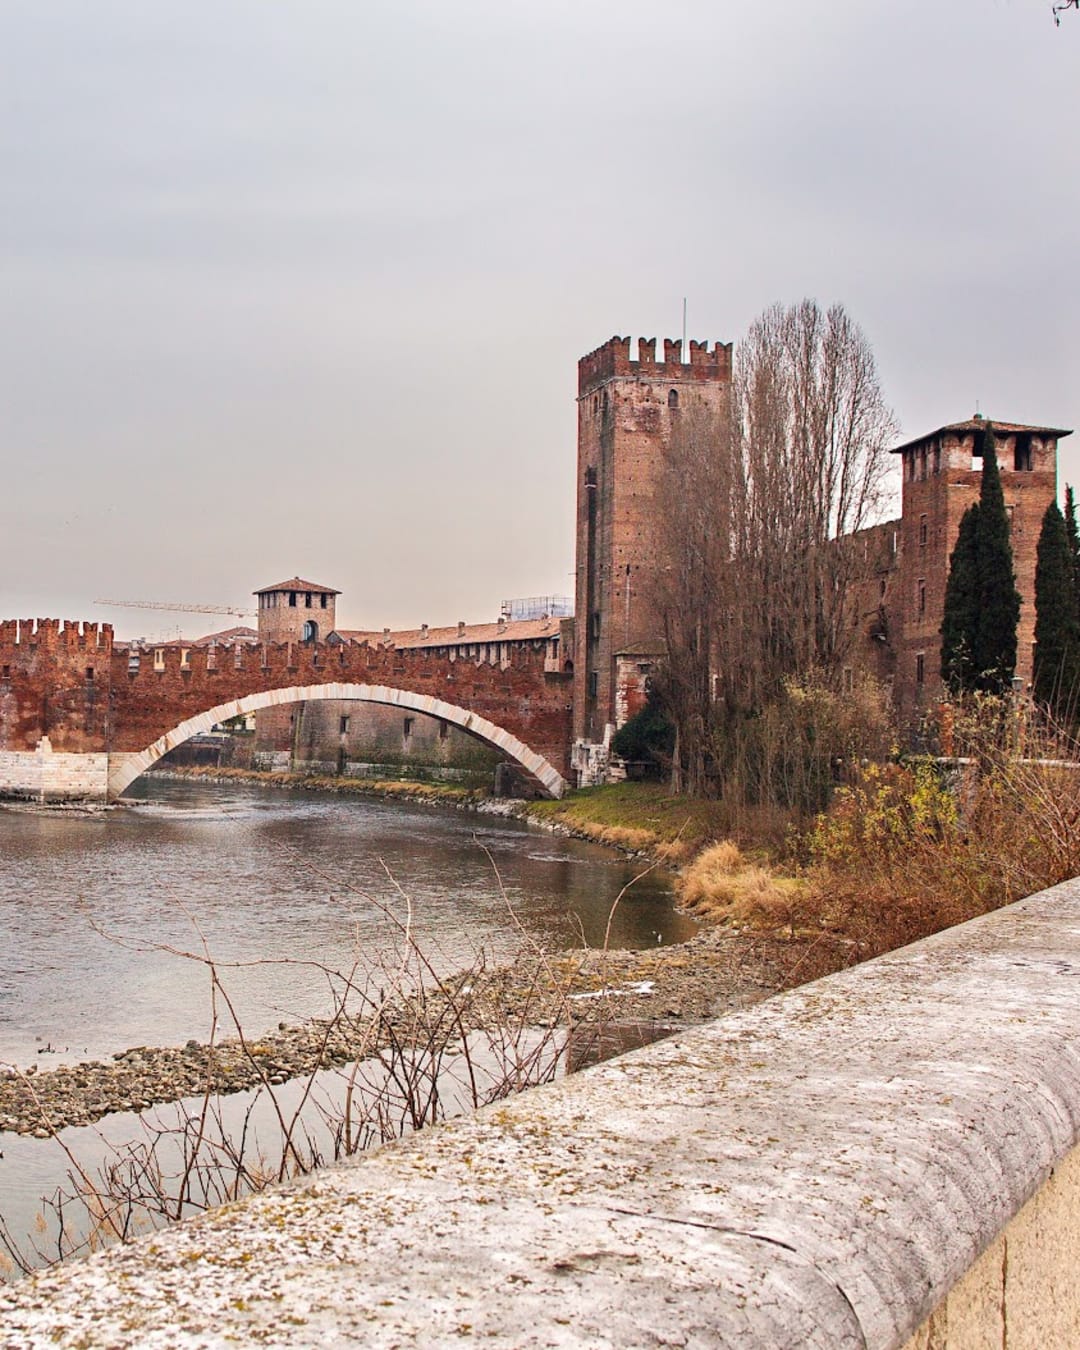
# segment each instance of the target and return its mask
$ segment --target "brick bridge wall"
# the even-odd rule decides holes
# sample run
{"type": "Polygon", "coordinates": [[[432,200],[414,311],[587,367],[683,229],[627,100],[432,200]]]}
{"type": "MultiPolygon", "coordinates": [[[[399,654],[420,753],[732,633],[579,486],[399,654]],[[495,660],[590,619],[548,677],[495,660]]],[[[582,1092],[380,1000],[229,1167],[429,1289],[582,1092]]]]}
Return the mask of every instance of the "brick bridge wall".
{"type": "Polygon", "coordinates": [[[567,771],[571,720],[569,676],[544,671],[544,651],[516,653],[506,665],[434,657],[430,652],[319,644],[266,644],[251,648],[213,649],[169,645],[135,651],[114,647],[112,626],[43,620],[0,621],[0,751],[32,752],[46,735],[55,753],[140,752],[185,721],[208,710],[263,691],[339,683],[383,686],[437,699],[480,716],[515,737],[565,775],[567,771]]]}

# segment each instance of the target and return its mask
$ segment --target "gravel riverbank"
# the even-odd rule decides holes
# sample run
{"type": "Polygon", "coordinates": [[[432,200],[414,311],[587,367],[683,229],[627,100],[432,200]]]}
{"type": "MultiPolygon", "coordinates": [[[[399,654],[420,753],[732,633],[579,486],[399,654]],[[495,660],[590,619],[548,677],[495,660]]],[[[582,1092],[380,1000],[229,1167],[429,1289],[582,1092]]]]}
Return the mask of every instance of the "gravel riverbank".
{"type": "MultiPolygon", "coordinates": [[[[720,929],[705,929],[687,943],[646,950],[572,951],[469,975],[426,996],[422,1019],[425,1028],[450,1020],[471,1029],[501,1025],[636,1026],[641,1040],[756,1002],[786,985],[792,949],[784,942],[749,940],[720,929]]],[[[88,1124],[112,1112],[139,1110],[208,1091],[224,1094],[266,1083],[277,1084],[319,1068],[347,1063],[393,1038],[408,1040],[420,1020],[415,1002],[403,996],[386,1005],[377,1033],[366,1018],[350,1029],[320,1021],[288,1026],[248,1042],[224,1041],[211,1048],[193,1041],[182,1047],[135,1047],[115,1055],[112,1062],[95,1062],[0,1077],[0,1130],[43,1137],[67,1126],[88,1124]]]]}

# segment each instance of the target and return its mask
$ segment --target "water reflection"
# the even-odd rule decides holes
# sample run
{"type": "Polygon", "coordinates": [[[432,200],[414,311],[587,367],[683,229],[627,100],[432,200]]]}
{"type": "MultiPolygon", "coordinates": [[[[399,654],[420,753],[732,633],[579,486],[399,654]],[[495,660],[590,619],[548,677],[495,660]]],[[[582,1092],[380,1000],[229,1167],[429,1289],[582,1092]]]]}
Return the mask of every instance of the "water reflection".
{"type": "MultiPolygon", "coordinates": [[[[407,920],[437,969],[447,972],[471,962],[480,948],[505,958],[526,938],[552,946],[602,943],[611,905],[642,868],[588,844],[537,833],[516,822],[403,804],[229,785],[143,780],[134,786],[134,804],[99,816],[0,811],[0,1061],[27,1064],[103,1056],[135,1044],[172,1044],[209,1034],[209,979],[205,966],[178,953],[200,954],[202,944],[228,965],[226,983],[249,1032],[323,1012],[326,983],[308,963],[377,965],[392,959],[399,924],[407,920]]],[[[627,890],[612,918],[612,945],[636,947],[686,939],[694,925],[673,911],[668,879],[654,871],[627,890]]]]}

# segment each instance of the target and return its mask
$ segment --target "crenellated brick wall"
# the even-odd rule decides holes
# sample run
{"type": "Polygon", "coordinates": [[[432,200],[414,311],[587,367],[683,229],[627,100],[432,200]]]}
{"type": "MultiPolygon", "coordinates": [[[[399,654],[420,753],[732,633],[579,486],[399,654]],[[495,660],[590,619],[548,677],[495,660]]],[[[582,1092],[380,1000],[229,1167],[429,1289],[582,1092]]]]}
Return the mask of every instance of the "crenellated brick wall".
{"type": "Polygon", "coordinates": [[[180,725],[209,711],[264,692],[333,684],[385,688],[439,701],[473,714],[514,737],[564,775],[568,768],[571,719],[569,677],[545,669],[545,652],[517,651],[509,664],[438,658],[427,650],[401,651],[368,646],[284,643],[226,649],[176,645],[128,648],[114,645],[111,628],[38,620],[0,622],[0,751],[36,755],[45,737],[52,752],[119,754],[144,751],[180,725]]]}

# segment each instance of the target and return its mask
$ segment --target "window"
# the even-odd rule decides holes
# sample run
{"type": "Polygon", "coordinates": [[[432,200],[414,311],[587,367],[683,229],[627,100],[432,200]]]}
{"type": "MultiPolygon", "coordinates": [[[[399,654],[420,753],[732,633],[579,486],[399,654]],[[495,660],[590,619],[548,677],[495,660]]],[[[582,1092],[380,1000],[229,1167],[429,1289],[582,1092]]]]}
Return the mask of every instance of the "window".
{"type": "Polygon", "coordinates": [[[595,669],[589,673],[588,686],[589,697],[596,698],[598,695],[599,673],[595,669]]]}
{"type": "Polygon", "coordinates": [[[342,715],[339,719],[339,734],[344,735],[349,732],[350,719],[348,715],[342,715]]]}
{"type": "Polygon", "coordinates": [[[678,391],[674,389],[670,389],[667,400],[669,409],[678,409],[679,405],[679,398],[678,391]]]}
{"type": "Polygon", "coordinates": [[[928,527],[927,516],[925,513],[920,516],[919,531],[919,541],[920,547],[926,547],[928,536],[928,527]]]}
{"type": "Polygon", "coordinates": [[[165,670],[165,654],[164,649],[156,648],[154,652],[153,666],[154,670],[159,672],[165,670]]]}
{"type": "Polygon", "coordinates": [[[1029,472],[1033,469],[1031,436],[1026,434],[1017,434],[1015,443],[1014,456],[1014,467],[1016,471],[1024,471],[1029,472]]]}
{"type": "Polygon", "coordinates": [[[320,596],[321,608],[326,609],[328,605],[329,596],[325,593],[320,596]]]}
{"type": "Polygon", "coordinates": [[[313,601],[312,592],[305,592],[305,608],[312,608],[313,601]]]}
{"type": "Polygon", "coordinates": [[[924,683],[925,673],[925,656],[923,652],[916,655],[916,683],[920,685],[924,683]]]}
{"type": "Polygon", "coordinates": [[[181,669],[190,669],[190,650],[184,647],[181,651],[181,669]]]}
{"type": "Polygon", "coordinates": [[[919,579],[917,586],[917,592],[918,612],[925,615],[926,609],[926,583],[924,579],[919,579]]]}
{"type": "Polygon", "coordinates": [[[289,591],[289,607],[297,607],[297,593],[294,591],[289,591]]]}
{"type": "Polygon", "coordinates": [[[935,441],[933,449],[933,471],[935,475],[940,474],[941,470],[941,445],[940,441],[935,441]]]}
{"type": "Polygon", "coordinates": [[[601,625],[601,615],[600,611],[594,611],[590,617],[589,624],[589,639],[594,642],[599,641],[601,625]]]}
{"type": "Polygon", "coordinates": [[[438,736],[440,741],[444,741],[448,739],[450,732],[450,726],[448,722],[440,720],[438,736]]]}
{"type": "Polygon", "coordinates": [[[9,679],[11,674],[11,668],[9,664],[4,664],[2,670],[2,678],[9,679]]]}
{"type": "Polygon", "coordinates": [[[412,735],[415,718],[411,717],[405,717],[403,720],[403,740],[407,743],[412,735]]]}
{"type": "Polygon", "coordinates": [[[301,634],[301,641],[306,643],[318,641],[318,625],[312,620],[307,620],[303,626],[301,634]]]}

